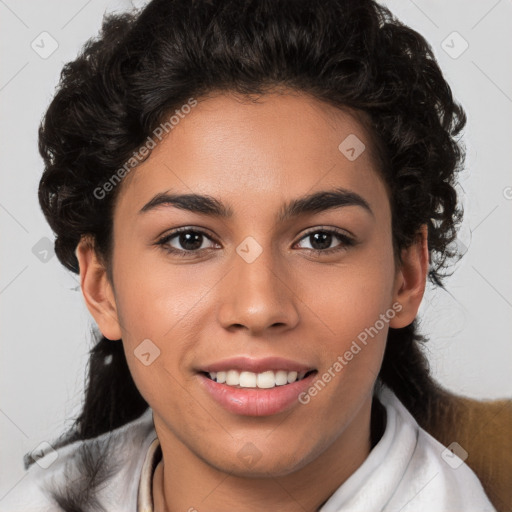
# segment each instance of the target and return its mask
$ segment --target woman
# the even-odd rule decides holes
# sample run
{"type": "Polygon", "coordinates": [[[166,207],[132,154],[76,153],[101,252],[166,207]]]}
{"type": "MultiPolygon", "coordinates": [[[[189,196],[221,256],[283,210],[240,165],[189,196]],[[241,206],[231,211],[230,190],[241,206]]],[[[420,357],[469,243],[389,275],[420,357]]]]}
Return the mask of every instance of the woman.
{"type": "Polygon", "coordinates": [[[40,150],[46,165],[39,189],[40,204],[56,236],[55,251],[63,265],[80,275],[83,296],[101,334],[91,354],[85,406],[74,427],[41,458],[27,456],[28,474],[1,510],[244,511],[387,511],[494,510],[474,472],[420,427],[441,392],[429,375],[416,322],[427,276],[440,287],[462,215],[454,187],[465,154],[457,138],[466,120],[423,37],[394,19],[388,10],[371,1],[331,0],[154,0],[139,13],[106,16],[100,38],[91,41],[77,59],[64,67],[59,88],[40,127],[40,150]]]}

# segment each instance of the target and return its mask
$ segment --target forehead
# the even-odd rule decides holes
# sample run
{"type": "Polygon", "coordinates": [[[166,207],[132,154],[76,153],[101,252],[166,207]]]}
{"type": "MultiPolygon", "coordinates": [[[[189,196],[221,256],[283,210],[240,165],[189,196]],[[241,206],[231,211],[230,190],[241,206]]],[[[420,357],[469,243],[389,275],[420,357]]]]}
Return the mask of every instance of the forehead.
{"type": "Polygon", "coordinates": [[[199,99],[197,105],[186,114],[181,116],[167,136],[153,149],[150,157],[131,172],[124,180],[116,209],[129,205],[131,209],[140,208],[156,194],[170,189],[185,194],[207,194],[239,207],[278,208],[284,200],[312,192],[341,186],[361,194],[378,209],[387,207],[387,192],[376,165],[375,151],[367,130],[354,111],[339,109],[304,94],[267,94],[256,99],[225,93],[199,99]]]}

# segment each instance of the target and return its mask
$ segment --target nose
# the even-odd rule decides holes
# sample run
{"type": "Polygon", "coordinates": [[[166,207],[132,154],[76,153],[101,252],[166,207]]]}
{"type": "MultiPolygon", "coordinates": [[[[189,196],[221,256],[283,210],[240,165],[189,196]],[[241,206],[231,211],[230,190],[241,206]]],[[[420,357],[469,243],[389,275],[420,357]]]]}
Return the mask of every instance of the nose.
{"type": "Polygon", "coordinates": [[[291,274],[284,263],[279,261],[278,256],[274,255],[269,247],[265,245],[260,255],[252,261],[242,256],[243,252],[234,254],[231,271],[223,282],[218,312],[220,324],[227,330],[243,329],[254,335],[263,334],[268,328],[283,330],[294,328],[299,321],[299,312],[297,306],[300,301],[294,290],[291,274]]]}

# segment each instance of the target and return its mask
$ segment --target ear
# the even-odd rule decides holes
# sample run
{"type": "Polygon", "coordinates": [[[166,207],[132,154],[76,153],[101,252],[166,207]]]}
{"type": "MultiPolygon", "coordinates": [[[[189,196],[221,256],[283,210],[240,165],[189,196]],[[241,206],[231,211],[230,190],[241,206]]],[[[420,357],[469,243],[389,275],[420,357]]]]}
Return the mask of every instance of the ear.
{"type": "Polygon", "coordinates": [[[93,239],[89,236],[83,236],[80,241],[75,251],[79,263],[81,288],[88,310],[94,318],[100,330],[105,337],[111,340],[118,340],[122,338],[113,289],[108,277],[106,269],[96,253],[93,239]]]}
{"type": "Polygon", "coordinates": [[[398,302],[401,304],[402,308],[398,314],[390,321],[390,327],[397,328],[402,328],[412,323],[416,316],[424,294],[429,263],[428,240],[428,228],[427,224],[423,224],[417,235],[416,241],[409,247],[402,250],[402,264],[396,275],[394,287],[393,299],[393,303],[398,302]]]}

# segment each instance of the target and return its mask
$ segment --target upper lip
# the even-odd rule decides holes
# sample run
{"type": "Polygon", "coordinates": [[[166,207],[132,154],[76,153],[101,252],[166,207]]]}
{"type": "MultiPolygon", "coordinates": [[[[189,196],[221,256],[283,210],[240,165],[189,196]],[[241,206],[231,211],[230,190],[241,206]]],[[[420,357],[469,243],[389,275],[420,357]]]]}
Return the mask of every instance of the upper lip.
{"type": "Polygon", "coordinates": [[[222,360],[201,367],[199,371],[210,372],[215,372],[231,370],[248,371],[255,373],[260,373],[271,370],[276,371],[281,370],[303,372],[314,370],[312,366],[295,361],[279,357],[253,358],[241,356],[222,360]]]}

